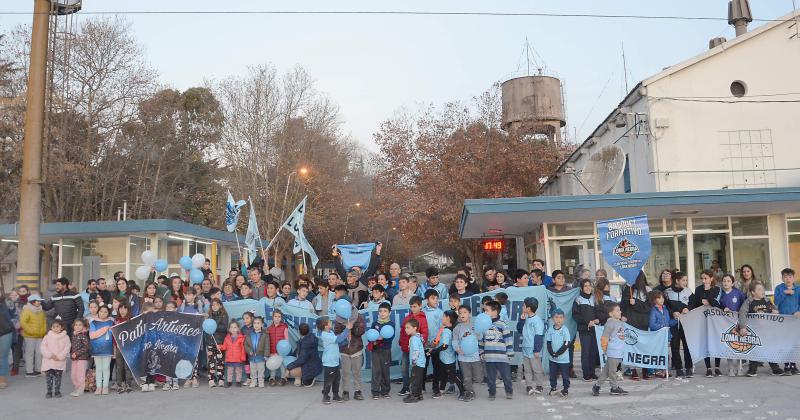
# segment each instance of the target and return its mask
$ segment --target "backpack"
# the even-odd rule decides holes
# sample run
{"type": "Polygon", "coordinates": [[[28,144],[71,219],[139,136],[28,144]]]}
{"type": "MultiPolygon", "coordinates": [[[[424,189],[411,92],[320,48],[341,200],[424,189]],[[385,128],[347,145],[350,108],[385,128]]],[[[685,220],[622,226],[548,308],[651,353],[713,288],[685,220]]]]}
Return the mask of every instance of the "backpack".
{"type": "Polygon", "coordinates": [[[95,392],[96,388],[96,377],[94,368],[86,370],[85,380],[84,391],[88,393],[95,392]]]}

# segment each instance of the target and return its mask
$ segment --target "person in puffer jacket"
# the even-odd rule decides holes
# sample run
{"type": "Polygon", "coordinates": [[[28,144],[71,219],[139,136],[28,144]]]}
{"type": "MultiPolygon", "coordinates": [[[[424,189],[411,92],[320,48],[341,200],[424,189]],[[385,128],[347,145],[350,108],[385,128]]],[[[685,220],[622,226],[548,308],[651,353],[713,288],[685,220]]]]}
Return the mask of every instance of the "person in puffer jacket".
{"type": "Polygon", "coordinates": [[[226,379],[227,383],[226,386],[230,387],[232,382],[235,382],[237,387],[240,387],[243,381],[244,371],[243,365],[247,358],[244,346],[245,337],[240,330],[238,323],[235,321],[231,321],[228,328],[229,333],[225,338],[219,349],[225,353],[226,379]]]}
{"type": "Polygon", "coordinates": [[[361,314],[353,306],[349,320],[337,316],[333,326],[334,334],[338,335],[345,330],[348,323],[352,324],[350,331],[349,340],[340,344],[341,366],[341,373],[342,379],[341,383],[342,397],[344,401],[349,400],[349,383],[352,378],[354,391],[353,398],[356,400],[363,400],[361,376],[361,371],[363,364],[363,342],[362,337],[366,330],[365,320],[361,314]]]}
{"type": "MultiPolygon", "coordinates": [[[[676,371],[676,377],[681,378],[685,376],[689,378],[693,377],[693,363],[684,331],[682,326],[679,324],[671,329],[672,339],[670,342],[673,363],[673,367],[676,371]],[[681,358],[681,344],[683,347],[683,361],[681,358]]],[[[688,287],[688,277],[685,273],[679,272],[675,272],[673,279],[673,284],[671,288],[667,289],[667,305],[674,318],[678,319],[680,315],[684,314],[689,312],[689,305],[693,300],[693,293],[688,287]]]]}
{"type": "Polygon", "coordinates": [[[47,300],[42,303],[42,308],[46,311],[54,310],[55,319],[60,319],[65,327],[67,334],[71,336],[72,326],[74,320],[82,317],[84,312],[84,306],[81,296],[69,290],[70,280],[63,277],[56,280],[55,285],[56,289],[56,293],[47,300]]]}
{"type": "Polygon", "coordinates": [[[44,311],[41,306],[42,299],[36,294],[31,294],[28,299],[28,303],[23,307],[20,317],[20,324],[24,341],[24,355],[26,372],[26,376],[37,376],[41,373],[42,355],[40,351],[40,346],[42,339],[47,334],[46,320],[46,316],[44,311]]]}
{"type": "Polygon", "coordinates": [[[297,343],[297,347],[296,360],[286,366],[290,376],[300,380],[300,385],[307,387],[313,386],[316,378],[322,371],[322,363],[318,349],[318,340],[316,336],[310,333],[310,328],[308,324],[303,323],[299,325],[298,330],[301,336],[297,343]]]}
{"type": "MultiPolygon", "coordinates": [[[[647,299],[647,294],[652,290],[647,284],[645,273],[640,272],[633,286],[627,285],[623,288],[620,306],[624,315],[627,319],[627,323],[635,328],[646,331],[649,326],[650,305],[647,299]]],[[[630,378],[633,380],[639,380],[637,369],[632,368],[630,378]]],[[[642,378],[647,380],[649,377],[648,371],[644,368],[642,378]]]]}

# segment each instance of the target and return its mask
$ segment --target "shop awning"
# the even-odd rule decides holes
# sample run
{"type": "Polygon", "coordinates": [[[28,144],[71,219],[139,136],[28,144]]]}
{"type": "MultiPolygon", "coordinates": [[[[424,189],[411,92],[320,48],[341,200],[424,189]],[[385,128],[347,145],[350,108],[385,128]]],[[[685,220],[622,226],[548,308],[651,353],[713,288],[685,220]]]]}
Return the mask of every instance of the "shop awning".
{"type": "Polygon", "coordinates": [[[517,236],[532,231],[535,226],[543,223],[566,222],[582,222],[645,214],[652,218],[662,218],[759,215],[800,212],[800,187],[779,188],[735,189],[688,191],[567,196],[547,196],[489,199],[473,199],[465,200],[461,216],[460,235],[463,239],[489,237],[495,237],[500,235],[517,236]]]}
{"type": "MultiPolygon", "coordinates": [[[[76,222],[44,223],[40,224],[40,237],[45,240],[74,237],[78,238],[109,237],[158,233],[174,234],[191,239],[209,240],[236,244],[236,239],[233,233],[214,229],[181,221],[165,219],[149,219],[145,220],[103,221],[76,222]]],[[[16,239],[18,235],[18,224],[5,224],[0,226],[0,237],[11,239],[16,239]]],[[[240,234],[239,239],[243,244],[244,236],[240,234]]]]}

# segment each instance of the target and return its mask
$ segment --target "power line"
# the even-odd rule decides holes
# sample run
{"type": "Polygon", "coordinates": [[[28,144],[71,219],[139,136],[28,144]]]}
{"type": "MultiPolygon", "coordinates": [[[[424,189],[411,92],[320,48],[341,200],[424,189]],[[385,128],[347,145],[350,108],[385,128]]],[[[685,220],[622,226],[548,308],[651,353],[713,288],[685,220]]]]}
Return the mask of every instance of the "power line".
{"type": "MultiPolygon", "coordinates": [[[[580,13],[513,12],[466,11],[462,12],[442,11],[429,11],[367,10],[355,11],[333,10],[206,10],[121,10],[117,11],[80,11],[82,15],[359,15],[389,15],[412,16],[450,16],[517,17],[547,17],[570,18],[621,19],[670,20],[705,21],[727,21],[726,17],[696,16],[662,15],[608,14],[580,13]]],[[[0,15],[31,15],[36,14],[29,11],[0,11],[0,15]]],[[[752,21],[761,22],[771,22],[784,21],[781,19],[754,19],[752,21]]]]}
{"type": "Polygon", "coordinates": [[[653,99],[660,100],[687,102],[712,103],[734,104],[741,103],[800,103],[800,99],[788,99],[784,100],[776,99],[765,99],[761,100],[757,99],[716,99],[688,98],[664,97],[653,97],[653,99]]]}

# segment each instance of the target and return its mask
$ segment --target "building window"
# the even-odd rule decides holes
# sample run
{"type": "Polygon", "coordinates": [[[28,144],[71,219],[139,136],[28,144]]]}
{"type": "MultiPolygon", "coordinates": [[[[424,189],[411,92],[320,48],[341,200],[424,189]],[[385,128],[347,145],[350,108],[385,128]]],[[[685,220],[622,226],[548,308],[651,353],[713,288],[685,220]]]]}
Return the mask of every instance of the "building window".
{"type": "Polygon", "coordinates": [[[694,234],[693,240],[694,250],[695,279],[699,279],[702,271],[707,270],[713,271],[717,277],[721,280],[722,275],[729,272],[732,266],[728,235],[727,233],[702,233],[698,234],[694,234]]]}
{"type": "Polygon", "coordinates": [[[594,226],[594,222],[578,222],[574,223],[548,223],[548,234],[551,238],[558,237],[588,236],[593,237],[595,236],[594,226]]]}
{"type": "Polygon", "coordinates": [[[629,193],[632,191],[631,184],[630,167],[628,153],[625,156],[625,162],[623,174],[624,190],[625,193],[629,193]]]}

